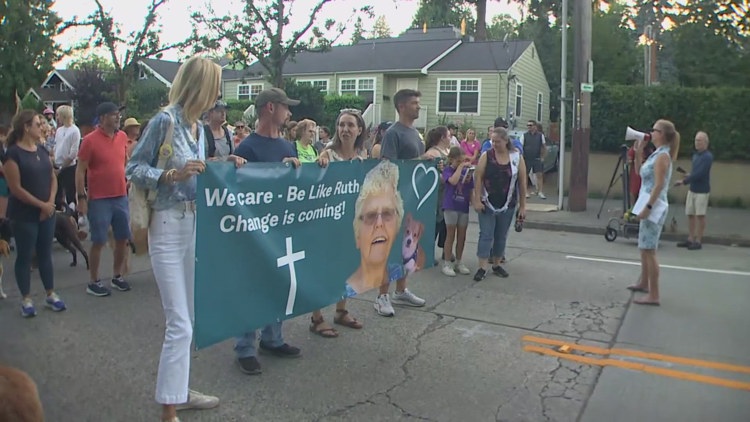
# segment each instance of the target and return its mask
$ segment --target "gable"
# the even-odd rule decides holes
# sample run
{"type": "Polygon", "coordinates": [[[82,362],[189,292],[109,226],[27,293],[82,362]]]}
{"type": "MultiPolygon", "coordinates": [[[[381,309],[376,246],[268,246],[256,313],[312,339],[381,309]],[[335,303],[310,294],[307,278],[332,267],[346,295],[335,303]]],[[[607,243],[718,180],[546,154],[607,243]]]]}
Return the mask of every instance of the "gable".
{"type": "Polygon", "coordinates": [[[431,68],[430,71],[448,72],[463,71],[494,72],[505,71],[509,69],[532,43],[529,41],[513,41],[509,42],[497,41],[487,41],[485,42],[469,42],[463,43],[457,48],[448,54],[431,68]]]}

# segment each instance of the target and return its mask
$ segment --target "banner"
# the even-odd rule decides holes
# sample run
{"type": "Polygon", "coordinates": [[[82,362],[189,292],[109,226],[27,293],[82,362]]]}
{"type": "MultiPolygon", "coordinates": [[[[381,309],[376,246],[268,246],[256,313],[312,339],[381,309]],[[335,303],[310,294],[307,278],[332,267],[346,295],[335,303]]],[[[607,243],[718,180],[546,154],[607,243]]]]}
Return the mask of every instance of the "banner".
{"type": "Polygon", "coordinates": [[[434,264],[435,224],[439,177],[435,161],[398,161],[356,160],[351,162],[332,162],[325,169],[314,163],[304,164],[299,168],[279,163],[250,163],[237,170],[231,163],[208,162],[205,172],[198,178],[195,301],[195,322],[194,331],[196,347],[202,348],[276,321],[295,317],[380,286],[384,279],[392,281],[434,264]]]}

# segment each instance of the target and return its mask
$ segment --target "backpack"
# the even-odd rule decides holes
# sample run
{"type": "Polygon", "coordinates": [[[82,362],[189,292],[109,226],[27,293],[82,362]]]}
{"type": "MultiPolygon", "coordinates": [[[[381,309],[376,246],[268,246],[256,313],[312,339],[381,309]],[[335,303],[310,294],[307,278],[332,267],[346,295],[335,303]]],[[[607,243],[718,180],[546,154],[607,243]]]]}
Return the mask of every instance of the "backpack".
{"type": "MultiPolygon", "coordinates": [[[[207,144],[206,157],[210,158],[215,156],[216,146],[214,136],[211,129],[209,125],[204,125],[204,130],[207,144]]],[[[229,155],[233,154],[234,147],[229,131],[226,127],[223,127],[225,138],[229,146],[229,155]]]]}

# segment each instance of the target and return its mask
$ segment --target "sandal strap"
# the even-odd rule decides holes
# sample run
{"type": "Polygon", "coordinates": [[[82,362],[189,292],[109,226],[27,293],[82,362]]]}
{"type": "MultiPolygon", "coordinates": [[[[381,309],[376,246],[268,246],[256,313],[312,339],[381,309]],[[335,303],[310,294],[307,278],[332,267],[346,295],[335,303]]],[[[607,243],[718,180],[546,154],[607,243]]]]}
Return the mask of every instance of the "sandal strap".
{"type": "Polygon", "coordinates": [[[343,310],[336,309],[338,310],[334,311],[338,314],[341,314],[342,317],[348,314],[349,312],[349,311],[345,309],[343,310]]]}

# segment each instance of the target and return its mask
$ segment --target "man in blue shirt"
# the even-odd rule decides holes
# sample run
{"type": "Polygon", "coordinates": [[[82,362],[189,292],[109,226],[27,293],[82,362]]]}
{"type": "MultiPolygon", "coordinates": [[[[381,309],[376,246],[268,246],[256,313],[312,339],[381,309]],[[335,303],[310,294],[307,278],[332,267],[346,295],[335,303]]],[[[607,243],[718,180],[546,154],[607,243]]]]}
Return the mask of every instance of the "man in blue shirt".
{"type": "Polygon", "coordinates": [[[693,155],[691,172],[682,180],[676,182],[674,186],[689,185],[689,189],[686,201],[686,212],[689,224],[689,236],[687,241],[678,243],[678,247],[685,247],[689,250],[698,250],[702,248],[701,242],[705,227],[705,216],[708,208],[710,188],[710,172],[713,160],[713,154],[708,150],[709,140],[707,133],[700,131],[695,134],[694,144],[696,151],[693,155]]]}
{"type": "MultiPolygon", "coordinates": [[[[492,148],[491,140],[489,137],[493,128],[502,127],[508,130],[508,124],[502,117],[498,117],[494,123],[494,127],[491,127],[488,133],[488,138],[484,140],[482,146],[480,155],[481,154],[492,148]]],[[[523,155],[523,145],[520,139],[509,134],[512,144],[518,149],[521,155],[523,155]]]]}
{"type": "MultiPolygon", "coordinates": [[[[294,145],[282,137],[280,131],[281,126],[292,116],[288,106],[298,105],[301,101],[289,99],[284,91],[278,88],[273,88],[260,92],[256,98],[255,102],[258,119],[255,131],[242,141],[233,153],[249,162],[276,162],[291,163],[295,168],[300,165],[294,145]]],[[[263,327],[259,346],[262,351],[278,357],[296,358],[301,355],[300,349],[285,343],[282,336],[282,322],[276,322],[263,327]]],[[[245,334],[238,338],[234,349],[242,372],[251,375],[261,374],[261,368],[256,356],[257,352],[255,344],[257,334],[257,330],[245,334]]]]}

